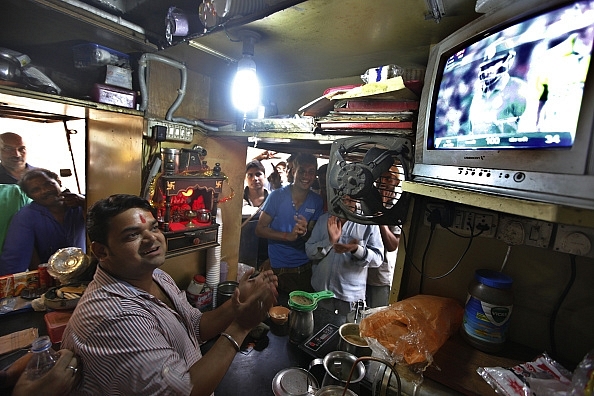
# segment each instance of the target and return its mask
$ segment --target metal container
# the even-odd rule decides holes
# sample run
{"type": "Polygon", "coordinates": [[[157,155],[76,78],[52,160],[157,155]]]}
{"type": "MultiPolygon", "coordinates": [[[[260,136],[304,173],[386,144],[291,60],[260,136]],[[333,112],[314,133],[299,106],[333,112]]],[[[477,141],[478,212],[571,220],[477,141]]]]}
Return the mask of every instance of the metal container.
{"type": "Polygon", "coordinates": [[[294,344],[299,344],[305,341],[313,335],[314,327],[314,321],[313,310],[299,310],[293,307],[292,306],[289,316],[289,341],[294,344]]]}
{"type": "Polygon", "coordinates": [[[84,253],[83,249],[76,247],[65,247],[57,250],[48,260],[48,265],[47,270],[50,275],[62,284],[72,283],[85,273],[90,264],[90,257],[84,253]]]}
{"type": "Polygon", "coordinates": [[[314,359],[309,366],[309,372],[314,366],[322,364],[325,370],[325,373],[322,384],[322,388],[329,386],[336,385],[344,387],[348,383],[356,383],[362,380],[365,376],[366,369],[362,361],[357,362],[357,357],[347,352],[341,351],[332,351],[323,358],[314,359]],[[354,365],[356,367],[352,370],[354,365]]]}
{"type": "Polygon", "coordinates": [[[221,306],[225,302],[231,298],[234,292],[238,285],[238,282],[234,281],[226,281],[218,284],[217,289],[217,306],[221,306]]]}
{"type": "Polygon", "coordinates": [[[329,385],[331,386],[326,386],[318,390],[315,394],[315,396],[356,396],[358,395],[351,390],[347,388],[345,392],[345,390],[343,386],[333,385],[329,385]]]}
{"type": "Polygon", "coordinates": [[[197,210],[197,215],[196,219],[198,223],[205,224],[211,223],[211,213],[209,209],[202,208],[197,210]]]}
{"type": "Polygon", "coordinates": [[[342,351],[348,352],[358,357],[367,356],[371,356],[372,351],[365,339],[360,336],[360,331],[359,324],[355,323],[346,323],[340,326],[339,331],[338,349],[342,351]]]}
{"type": "Polygon", "coordinates": [[[313,389],[318,389],[319,387],[318,383],[315,377],[305,369],[292,367],[294,368],[289,368],[279,371],[275,376],[272,383],[272,389],[275,396],[311,396],[313,389]]]}
{"type": "Polygon", "coordinates": [[[179,170],[179,150],[172,148],[162,148],[161,150],[163,166],[162,172],[166,175],[170,175],[177,174],[179,170]]]}

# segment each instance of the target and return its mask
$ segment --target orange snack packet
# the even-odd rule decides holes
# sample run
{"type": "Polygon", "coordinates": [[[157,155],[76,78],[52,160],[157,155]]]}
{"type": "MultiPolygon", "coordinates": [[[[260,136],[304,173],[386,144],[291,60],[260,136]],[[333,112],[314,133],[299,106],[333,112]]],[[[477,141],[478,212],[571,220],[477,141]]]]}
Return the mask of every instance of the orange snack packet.
{"type": "Polygon", "coordinates": [[[464,308],[455,300],[450,298],[428,295],[417,295],[392,304],[385,308],[362,319],[360,326],[361,336],[375,339],[384,347],[393,360],[409,364],[426,363],[426,367],[432,363],[434,355],[450,336],[456,332],[462,323],[464,308]]]}

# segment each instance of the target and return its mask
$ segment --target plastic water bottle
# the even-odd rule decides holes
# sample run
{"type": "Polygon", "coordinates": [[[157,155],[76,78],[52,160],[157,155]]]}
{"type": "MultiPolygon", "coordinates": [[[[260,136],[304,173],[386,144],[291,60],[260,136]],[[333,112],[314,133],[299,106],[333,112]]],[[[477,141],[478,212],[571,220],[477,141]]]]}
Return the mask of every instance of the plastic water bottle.
{"type": "Polygon", "coordinates": [[[56,351],[52,347],[52,343],[49,336],[42,336],[33,341],[31,349],[33,356],[29,361],[25,369],[25,374],[29,380],[34,380],[40,378],[52,368],[58,360],[59,356],[56,351]]]}

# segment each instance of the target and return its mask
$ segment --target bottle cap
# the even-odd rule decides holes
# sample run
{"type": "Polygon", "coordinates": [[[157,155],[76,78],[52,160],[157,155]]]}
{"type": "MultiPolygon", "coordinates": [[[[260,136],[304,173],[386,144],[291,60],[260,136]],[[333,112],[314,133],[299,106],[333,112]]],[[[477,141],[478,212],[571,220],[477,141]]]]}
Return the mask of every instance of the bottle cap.
{"type": "Polygon", "coordinates": [[[512,287],[513,282],[512,278],[500,272],[486,269],[480,269],[475,271],[475,278],[478,282],[482,283],[487,286],[500,289],[508,289],[512,287]]]}
{"type": "Polygon", "coordinates": [[[202,275],[198,274],[193,277],[194,281],[201,284],[205,283],[206,281],[205,277],[202,275]]]}

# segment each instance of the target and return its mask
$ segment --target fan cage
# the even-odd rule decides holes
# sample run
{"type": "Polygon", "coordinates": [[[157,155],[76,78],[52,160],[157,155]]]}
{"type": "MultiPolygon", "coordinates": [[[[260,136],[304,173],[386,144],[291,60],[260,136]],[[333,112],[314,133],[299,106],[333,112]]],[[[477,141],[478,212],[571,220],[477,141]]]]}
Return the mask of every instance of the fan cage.
{"type": "Polygon", "coordinates": [[[387,211],[392,209],[400,199],[402,195],[402,181],[406,180],[406,176],[402,165],[398,163],[397,165],[392,166],[389,172],[389,176],[385,173],[377,179],[375,181],[373,185],[375,189],[379,191],[381,195],[385,200],[383,204],[385,211],[381,211],[376,212],[371,215],[365,215],[362,210],[362,202],[365,198],[353,198],[347,194],[347,198],[342,200],[342,208],[359,216],[372,218],[373,217],[383,215],[387,211]],[[390,179],[397,179],[399,184],[394,187],[390,188],[390,179]]]}
{"type": "Polygon", "coordinates": [[[345,138],[344,141],[336,141],[331,154],[328,173],[328,177],[335,177],[339,179],[333,183],[327,180],[329,210],[331,214],[353,221],[366,224],[388,224],[401,225],[405,219],[408,208],[408,195],[402,191],[402,182],[409,178],[411,164],[410,157],[411,151],[410,146],[404,147],[399,140],[389,140],[379,141],[372,139],[365,141],[351,141],[345,138]],[[392,158],[392,164],[388,170],[371,180],[371,170],[381,162],[381,158],[369,158],[368,154],[372,148],[379,149],[383,156],[385,152],[392,158]],[[382,204],[370,209],[371,195],[379,195],[382,204]],[[362,179],[366,179],[363,187],[358,184],[362,179]]]}

